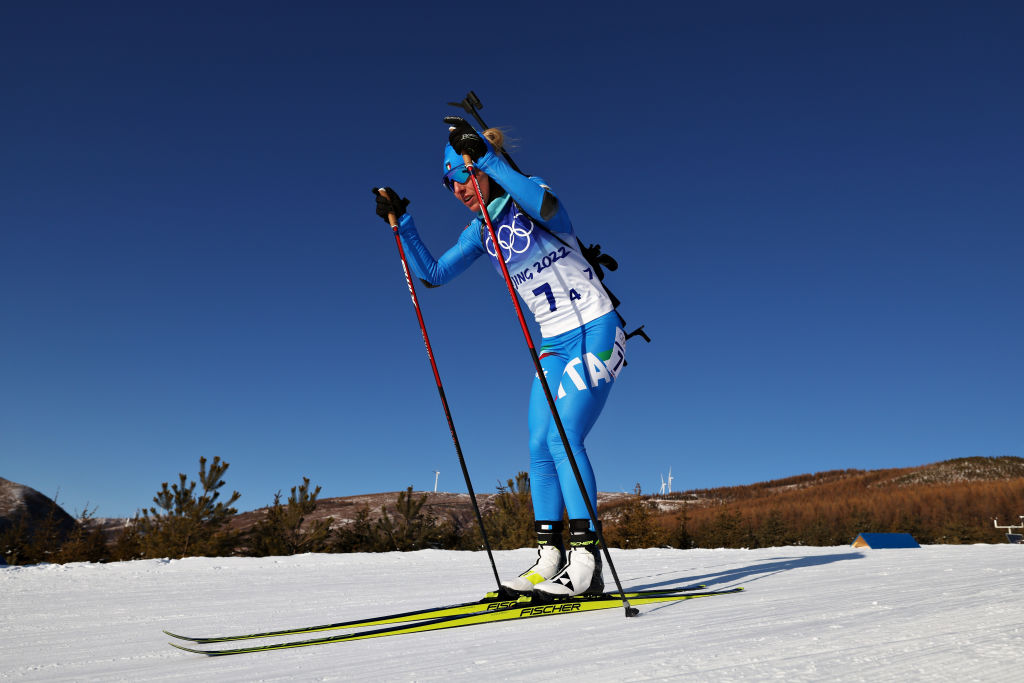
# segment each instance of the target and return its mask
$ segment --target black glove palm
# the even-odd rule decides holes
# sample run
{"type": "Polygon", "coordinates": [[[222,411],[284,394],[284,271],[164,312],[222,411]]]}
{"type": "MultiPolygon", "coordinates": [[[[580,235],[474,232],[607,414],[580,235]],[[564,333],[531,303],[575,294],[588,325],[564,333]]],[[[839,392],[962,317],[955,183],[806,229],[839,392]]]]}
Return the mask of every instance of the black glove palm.
{"type": "Polygon", "coordinates": [[[449,116],[444,118],[444,122],[453,128],[449,136],[449,143],[456,152],[461,155],[468,154],[475,162],[488,152],[488,144],[464,118],[456,116],[449,116]]]}
{"type": "Polygon", "coordinates": [[[386,222],[390,225],[389,214],[393,214],[396,220],[406,213],[410,200],[406,198],[400,198],[398,194],[390,187],[372,188],[372,191],[376,198],[376,213],[386,222]],[[380,194],[380,189],[384,190],[387,196],[380,194]]]}

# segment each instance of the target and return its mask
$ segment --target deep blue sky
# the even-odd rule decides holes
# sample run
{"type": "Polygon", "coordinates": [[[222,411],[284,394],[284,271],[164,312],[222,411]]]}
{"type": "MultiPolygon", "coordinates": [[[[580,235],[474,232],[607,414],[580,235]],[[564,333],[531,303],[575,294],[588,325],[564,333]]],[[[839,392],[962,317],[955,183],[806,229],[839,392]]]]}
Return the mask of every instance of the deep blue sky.
{"type": "MultiPolygon", "coordinates": [[[[422,234],[437,254],[453,242],[469,215],[439,183],[446,103],[476,90],[488,123],[508,129],[520,167],[543,176],[562,197],[583,240],[601,243],[622,265],[609,279],[630,324],[645,323],[654,343],[631,343],[629,364],[588,444],[602,490],[656,490],[671,465],[675,490],[745,483],[826,469],[907,466],[966,456],[1024,455],[1024,171],[1023,5],[1009,2],[701,3],[657,10],[602,9],[594,3],[441,5],[418,3],[23,3],[0,11],[0,475],[59,497],[68,511],[120,517],[148,505],[161,482],[196,473],[200,455],[228,460],[227,488],[241,491],[240,509],[255,509],[308,476],[328,496],[431,487],[438,469],[442,490],[465,491],[389,229],[374,214],[370,186],[388,183],[408,197],[422,234]]],[[[532,366],[503,283],[482,260],[453,284],[419,294],[475,488],[485,492],[527,466],[525,413],[532,366]]]]}

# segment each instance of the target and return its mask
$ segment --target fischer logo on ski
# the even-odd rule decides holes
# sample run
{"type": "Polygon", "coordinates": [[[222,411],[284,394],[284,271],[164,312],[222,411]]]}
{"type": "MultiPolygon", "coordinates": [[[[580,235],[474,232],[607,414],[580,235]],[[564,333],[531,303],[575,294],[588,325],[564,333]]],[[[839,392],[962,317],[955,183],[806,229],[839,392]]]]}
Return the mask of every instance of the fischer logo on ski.
{"type": "Polygon", "coordinates": [[[570,602],[566,603],[556,603],[526,608],[520,611],[520,616],[524,617],[545,615],[549,614],[575,612],[581,611],[582,603],[578,602],[570,602]]]}

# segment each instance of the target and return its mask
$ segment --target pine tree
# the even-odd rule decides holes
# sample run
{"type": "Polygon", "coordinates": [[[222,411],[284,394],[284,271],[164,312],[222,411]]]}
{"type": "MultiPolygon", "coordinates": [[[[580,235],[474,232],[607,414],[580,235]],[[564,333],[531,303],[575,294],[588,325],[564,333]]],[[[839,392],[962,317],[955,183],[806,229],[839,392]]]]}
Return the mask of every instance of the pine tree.
{"type": "Polygon", "coordinates": [[[61,546],[76,528],[75,521],[59,506],[56,496],[48,501],[46,515],[34,523],[27,510],[17,515],[12,523],[0,535],[0,549],[6,563],[13,565],[60,561],[56,557],[61,546]]]}
{"type": "MultiPolygon", "coordinates": [[[[483,516],[488,539],[493,549],[511,549],[534,546],[537,542],[535,528],[529,474],[524,471],[519,471],[514,479],[508,479],[506,486],[497,486],[498,493],[493,500],[493,508],[483,516]]],[[[479,540],[479,530],[475,536],[479,540]]]]}
{"type": "Polygon", "coordinates": [[[249,539],[252,553],[257,556],[286,555],[309,552],[325,552],[328,548],[332,518],[316,520],[302,529],[306,518],[316,510],[321,487],[317,486],[314,491],[309,492],[310,480],[303,476],[303,484],[292,488],[286,505],[282,505],[280,490],[275,495],[274,503],[267,510],[266,517],[257,524],[250,533],[249,539]]]}
{"type": "Polygon", "coordinates": [[[620,514],[617,522],[607,535],[609,546],[625,548],[639,548],[656,547],[663,544],[666,540],[660,528],[654,522],[655,505],[643,496],[640,484],[636,483],[634,494],[624,505],[619,507],[620,514]]]}
{"type": "Polygon", "coordinates": [[[755,535],[758,546],[763,547],[783,546],[790,545],[794,542],[795,537],[790,530],[779,509],[773,508],[760,520],[755,535]]]}
{"type": "Polygon", "coordinates": [[[0,532],[0,552],[5,563],[12,566],[32,563],[36,560],[31,554],[31,539],[27,515],[20,515],[0,532]]]}
{"type": "Polygon", "coordinates": [[[690,522],[689,507],[685,502],[677,518],[675,528],[670,537],[670,542],[675,548],[688,549],[695,547],[695,539],[691,536],[689,528],[690,522]]]}
{"type": "Polygon", "coordinates": [[[380,552],[388,549],[385,540],[381,537],[379,529],[370,516],[370,509],[364,505],[356,514],[355,520],[350,524],[339,527],[332,540],[331,549],[335,552],[380,552]]]}
{"type": "Polygon", "coordinates": [[[185,473],[179,474],[179,482],[169,486],[166,481],[153,499],[156,506],[143,511],[138,527],[144,557],[156,557],[217,556],[231,553],[238,539],[238,534],[229,532],[226,525],[237,512],[232,506],[241,496],[236,490],[227,501],[218,501],[224,482],[222,477],[230,465],[215,456],[208,470],[205,456],[200,458],[199,483],[202,492],[196,497],[197,481],[188,482],[185,473]]]}
{"type": "Polygon", "coordinates": [[[115,536],[113,541],[110,545],[110,556],[113,561],[129,561],[144,558],[144,554],[142,542],[142,518],[140,513],[133,518],[128,520],[115,536]]]}
{"type": "Polygon", "coordinates": [[[53,556],[53,562],[57,563],[80,562],[103,562],[109,560],[109,553],[106,541],[102,530],[93,526],[92,522],[95,512],[95,507],[91,510],[87,507],[80,514],[76,520],[76,526],[53,556]]]}
{"type": "Polygon", "coordinates": [[[413,495],[413,487],[409,486],[407,490],[398,494],[394,516],[389,514],[386,506],[381,507],[382,516],[377,522],[379,537],[387,543],[389,550],[404,551],[443,547],[452,541],[452,534],[450,525],[424,513],[422,509],[427,499],[426,493],[416,500],[413,495]]]}
{"type": "Polygon", "coordinates": [[[719,512],[710,529],[710,546],[703,544],[707,547],[748,548],[756,547],[757,545],[748,521],[739,510],[727,507],[719,512]]]}

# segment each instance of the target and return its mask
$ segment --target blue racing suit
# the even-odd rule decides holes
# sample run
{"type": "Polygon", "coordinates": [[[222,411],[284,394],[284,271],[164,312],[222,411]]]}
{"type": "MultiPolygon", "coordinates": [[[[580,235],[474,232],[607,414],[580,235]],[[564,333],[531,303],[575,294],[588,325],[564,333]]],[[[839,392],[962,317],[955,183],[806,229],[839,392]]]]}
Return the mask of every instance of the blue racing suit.
{"type": "MultiPolygon", "coordinates": [[[[412,273],[430,285],[444,284],[463,272],[472,262],[486,253],[499,273],[498,253],[504,259],[514,286],[541,328],[542,343],[538,354],[589,497],[596,511],[596,481],[583,441],[595,422],[625,361],[625,338],[612,304],[593,269],[582,256],[567,212],[540,178],[522,176],[491,150],[478,161],[476,165],[507,192],[488,202],[488,211],[499,242],[496,248],[479,214],[463,231],[455,244],[436,260],[420,238],[411,216],[405,213],[399,221],[399,231],[412,273]],[[546,221],[536,217],[547,214],[546,221]]],[[[559,521],[565,509],[570,519],[590,518],[538,379],[534,378],[529,407],[531,492],[536,520],[559,521]]]]}

